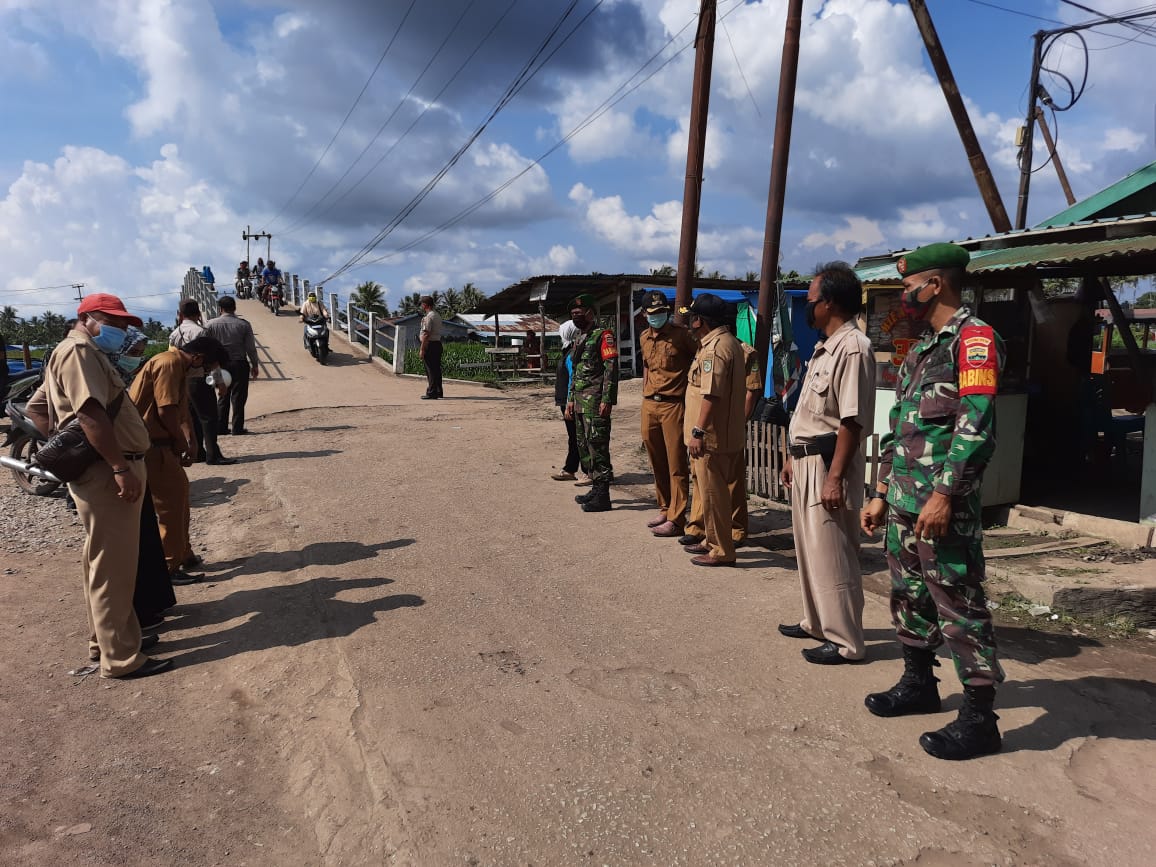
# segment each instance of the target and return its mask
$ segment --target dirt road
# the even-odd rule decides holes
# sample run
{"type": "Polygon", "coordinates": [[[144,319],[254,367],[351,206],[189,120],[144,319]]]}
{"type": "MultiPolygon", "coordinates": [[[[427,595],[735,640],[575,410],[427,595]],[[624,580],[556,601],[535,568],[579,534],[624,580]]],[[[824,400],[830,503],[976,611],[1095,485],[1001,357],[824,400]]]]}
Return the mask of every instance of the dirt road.
{"type": "Polygon", "coordinates": [[[754,511],[754,547],[742,548],[738,570],[696,570],[673,540],[655,540],[643,528],[651,510],[637,433],[638,390],[625,383],[615,429],[615,511],[585,515],[571,501],[578,489],[547,479],[564,452],[564,431],[549,397],[448,384],[444,402],[419,401],[423,383],[386,374],[341,352],[323,369],[302,351],[296,320],[241,302],[257,328],[265,363],[250,400],[252,436],[221,439],[236,467],[193,467],[194,531],[208,564],[206,583],[183,588],[157,651],[178,663],[173,672],[133,683],[68,677],[85,652],[75,527],[57,499],[33,503],[51,546],[0,547],[0,629],[7,647],[0,694],[0,863],[17,865],[696,865],[700,864],[1147,865],[1156,861],[1154,658],[1127,646],[1008,629],[1001,632],[1009,678],[999,697],[1005,752],[958,766],[930,759],[915,742],[922,731],[943,725],[959,706],[959,688],[945,660],[943,714],[886,721],[867,714],[861,697],[892,684],[901,670],[884,597],[868,595],[869,664],[824,668],[808,665],[774,627],[799,616],[789,529],[780,511],[754,511]]]}

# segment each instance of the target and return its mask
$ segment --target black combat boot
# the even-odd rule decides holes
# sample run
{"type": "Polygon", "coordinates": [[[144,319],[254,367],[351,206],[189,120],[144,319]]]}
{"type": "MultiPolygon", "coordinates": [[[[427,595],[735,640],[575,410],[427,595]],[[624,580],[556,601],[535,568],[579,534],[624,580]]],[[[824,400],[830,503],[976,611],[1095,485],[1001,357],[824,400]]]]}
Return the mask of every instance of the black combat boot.
{"type": "Polygon", "coordinates": [[[582,494],[574,496],[575,502],[581,505],[584,505],[593,499],[597,490],[598,483],[593,483],[593,484],[590,490],[582,494]]]}
{"type": "Polygon", "coordinates": [[[608,482],[596,482],[593,487],[591,498],[582,505],[583,512],[602,512],[611,510],[612,506],[608,482]]]}
{"type": "Polygon", "coordinates": [[[886,692],[869,694],[865,699],[865,705],[873,714],[883,717],[892,717],[913,714],[938,712],[942,708],[937,686],[938,680],[933,673],[933,667],[939,665],[933,650],[916,648],[903,644],[904,672],[897,684],[886,692]]]}
{"type": "Polygon", "coordinates": [[[998,716],[993,711],[995,686],[965,686],[963,703],[956,719],[937,731],[924,733],[919,740],[920,745],[931,756],[947,760],[964,760],[995,753],[1001,750],[1002,740],[997,725],[998,716]]]}

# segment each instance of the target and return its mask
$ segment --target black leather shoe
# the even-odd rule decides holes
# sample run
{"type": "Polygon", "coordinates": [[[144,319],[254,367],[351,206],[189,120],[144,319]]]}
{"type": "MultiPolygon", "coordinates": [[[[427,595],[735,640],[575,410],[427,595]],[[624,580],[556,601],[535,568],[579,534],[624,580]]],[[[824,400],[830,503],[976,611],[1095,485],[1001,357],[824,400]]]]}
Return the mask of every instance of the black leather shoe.
{"type": "Polygon", "coordinates": [[[206,460],[205,463],[208,465],[218,466],[223,465],[233,465],[239,462],[235,459],[231,459],[222,457],[220,458],[206,460]]]}
{"type": "Polygon", "coordinates": [[[802,639],[820,640],[806,631],[799,624],[780,624],[777,629],[781,635],[791,638],[802,639]]]}
{"type": "Polygon", "coordinates": [[[140,648],[142,652],[156,646],[159,642],[159,638],[156,634],[143,636],[141,641],[140,648]]]}
{"type": "Polygon", "coordinates": [[[244,435],[249,435],[252,433],[246,429],[241,429],[239,430],[233,430],[232,433],[233,436],[244,435]]]}
{"type": "Polygon", "coordinates": [[[680,545],[687,546],[696,545],[700,543],[704,540],[705,537],[691,534],[681,536],[678,541],[680,545]]]}
{"type": "Polygon", "coordinates": [[[859,662],[863,660],[852,660],[840,655],[839,646],[832,642],[828,641],[816,648],[803,649],[802,654],[808,662],[827,665],[846,664],[859,662]]]}
{"type": "Polygon", "coordinates": [[[149,658],[141,667],[130,673],[116,679],[134,679],[146,677],[164,672],[172,669],[174,664],[172,659],[166,659],[162,660],[149,658]]]}
{"type": "Polygon", "coordinates": [[[202,575],[189,573],[182,569],[170,575],[170,581],[173,586],[184,586],[201,582],[205,576],[202,575]]]}

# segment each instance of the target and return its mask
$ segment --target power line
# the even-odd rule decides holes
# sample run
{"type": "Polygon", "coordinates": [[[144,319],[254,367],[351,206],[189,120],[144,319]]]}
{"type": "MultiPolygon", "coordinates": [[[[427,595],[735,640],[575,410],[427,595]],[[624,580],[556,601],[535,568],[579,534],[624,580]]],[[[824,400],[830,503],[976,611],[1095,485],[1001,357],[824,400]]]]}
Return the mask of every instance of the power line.
{"type": "Polygon", "coordinates": [[[271,228],[278,218],[293,202],[316,171],[349,120],[398,37],[405,23],[416,4],[417,0],[411,0],[410,4],[396,29],[362,88],[337,129],[321,154],[289,199],[275,214],[266,227],[271,228]]]}
{"type": "MultiPolygon", "coordinates": [[[[398,213],[394,218],[352,257],[332,274],[318,282],[323,283],[336,278],[355,265],[382,242],[385,238],[413,212],[484,132],[489,125],[514,97],[545,65],[545,60],[539,65],[538,61],[577,5],[580,0],[571,0],[568,6],[485,119],[433,177],[426,184],[398,213]]],[[[579,28],[575,27],[562,40],[562,45],[571,38],[579,28]]],[[[598,8],[605,0],[597,0],[594,9],[598,8]]],[[[582,20],[587,20],[593,9],[582,20]]]]}
{"type": "Polygon", "coordinates": [[[729,45],[741,78],[758,117],[761,119],[762,115],[741,65],[737,52],[728,29],[724,21],[721,22],[723,31],[729,45]]]}
{"type": "Polygon", "coordinates": [[[969,0],[971,3],[1001,11],[1006,13],[1013,14],[1032,19],[1055,24],[1063,25],[1065,22],[1055,19],[1045,17],[1009,8],[983,0],[969,0]]]}
{"type": "Polygon", "coordinates": [[[6,290],[4,294],[6,295],[10,294],[45,291],[68,288],[75,288],[76,283],[69,283],[51,286],[39,287],[26,289],[6,290]]]}
{"type": "MultiPolygon", "coordinates": [[[[632,86],[630,84],[696,21],[695,15],[634,73],[615,89],[599,106],[558,141],[520,171],[486,195],[441,224],[386,255],[362,262],[353,268],[359,268],[382,262],[416,247],[455,225],[494,199],[565,144],[598,120],[608,111],[628,97],[645,84],[694,44],[693,40],[680,48],[642,79],[632,86]]],[[[735,4],[719,20],[724,20],[744,5],[744,0],[736,0],[735,4]]]]}
{"type": "Polygon", "coordinates": [[[309,216],[329,198],[382,135],[385,129],[404,105],[447,44],[477,0],[469,0],[456,21],[409,89],[383,123],[370,141],[343,173],[313,205],[281,234],[288,236],[328,213],[372,173],[407,135],[458,76],[468,63],[482,48],[519,0],[513,0],[474,49],[433,99],[429,101],[417,118],[373,165],[344,193],[313,219],[309,216]]]}

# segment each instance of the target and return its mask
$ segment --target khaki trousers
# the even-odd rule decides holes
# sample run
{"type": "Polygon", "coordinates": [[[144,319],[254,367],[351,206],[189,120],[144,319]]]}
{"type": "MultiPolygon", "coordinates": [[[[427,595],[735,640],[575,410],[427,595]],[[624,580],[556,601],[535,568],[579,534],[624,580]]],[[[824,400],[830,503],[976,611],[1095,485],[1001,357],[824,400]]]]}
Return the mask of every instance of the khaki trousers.
{"type": "Polygon", "coordinates": [[[672,522],[681,528],[684,524],[689,492],[689,471],[687,450],[684,444],[684,405],[681,400],[660,402],[643,398],[641,420],[641,434],[648,454],[654,477],[656,497],[659,510],[672,522]]]}
{"type": "Polygon", "coordinates": [[[728,473],[732,472],[735,464],[735,455],[726,453],[708,452],[701,457],[691,459],[691,468],[694,484],[694,497],[703,528],[704,544],[709,547],[711,556],[730,563],[736,559],[735,542],[732,536],[731,526],[732,522],[731,494],[728,484],[728,473]]]}
{"type": "Polygon", "coordinates": [[[147,453],[145,461],[147,466],[149,483],[157,516],[167,567],[171,575],[177,571],[191,552],[189,535],[191,515],[190,510],[188,477],[179,459],[168,446],[152,446],[147,453]]]}
{"type": "MultiPolygon", "coordinates": [[[[89,659],[100,659],[101,675],[108,677],[124,676],[138,669],[148,659],[140,651],[141,631],[133,606],[139,547],[141,499],[128,504],[117,496],[118,489],[110,466],[104,460],[99,460],[80,477],[69,484],[86,537],[83,553],[84,593],[89,630],[89,659]]],[[[143,461],[127,461],[129,469],[141,480],[142,490],[148,477],[143,461]]]]}
{"type": "MultiPolygon", "coordinates": [[[[844,658],[857,660],[865,657],[862,619],[864,600],[861,569],[858,554],[859,529],[858,508],[846,506],[830,513],[821,503],[821,492],[827,473],[823,457],[817,455],[792,460],[793,478],[791,497],[793,532],[803,600],[803,616],[800,626],[811,635],[837,644],[844,658]]],[[[849,484],[862,484],[860,476],[849,484]]]]}
{"type": "MultiPolygon", "coordinates": [[[[732,456],[733,464],[727,469],[728,489],[731,511],[731,539],[736,545],[744,540],[748,534],[749,520],[747,499],[745,451],[737,451],[732,456]]],[[[697,491],[691,502],[690,517],[686,525],[685,532],[690,535],[705,536],[705,528],[701,505],[702,500],[697,491]]]]}

